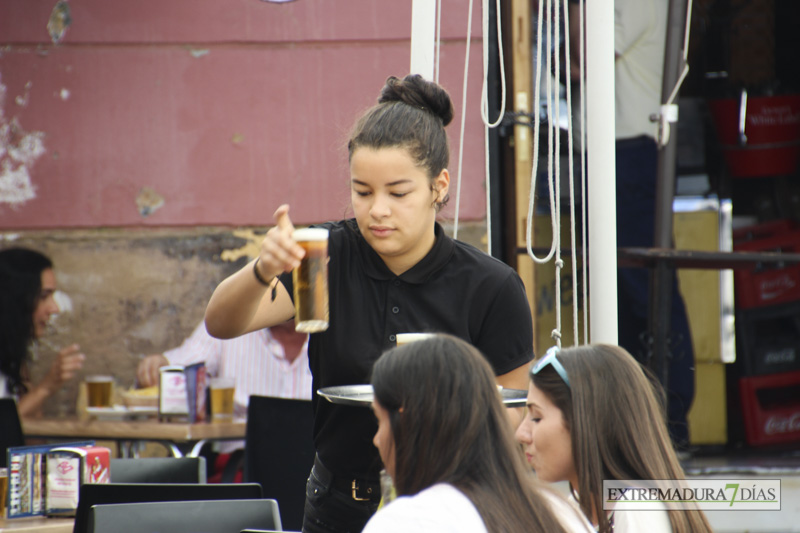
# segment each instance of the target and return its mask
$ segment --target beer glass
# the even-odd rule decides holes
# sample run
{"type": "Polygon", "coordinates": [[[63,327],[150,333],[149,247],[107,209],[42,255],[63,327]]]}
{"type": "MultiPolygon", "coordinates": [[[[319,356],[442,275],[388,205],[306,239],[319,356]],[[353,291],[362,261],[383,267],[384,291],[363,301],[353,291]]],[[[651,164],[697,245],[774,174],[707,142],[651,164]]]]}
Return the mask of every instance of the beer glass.
{"type": "Polygon", "coordinates": [[[219,377],[210,379],[210,392],[212,421],[228,421],[232,420],[234,412],[234,402],[235,382],[233,378],[227,377],[219,377]]]}
{"type": "Polygon", "coordinates": [[[86,377],[85,381],[87,390],[87,405],[90,407],[99,407],[108,408],[112,407],[113,377],[106,375],[91,375],[86,377]]]}
{"type": "Polygon", "coordinates": [[[328,230],[323,228],[305,228],[293,231],[293,238],[306,252],[299,267],[295,268],[293,272],[293,291],[295,307],[295,314],[296,332],[313,333],[327,330],[329,322],[328,263],[328,230]]]}

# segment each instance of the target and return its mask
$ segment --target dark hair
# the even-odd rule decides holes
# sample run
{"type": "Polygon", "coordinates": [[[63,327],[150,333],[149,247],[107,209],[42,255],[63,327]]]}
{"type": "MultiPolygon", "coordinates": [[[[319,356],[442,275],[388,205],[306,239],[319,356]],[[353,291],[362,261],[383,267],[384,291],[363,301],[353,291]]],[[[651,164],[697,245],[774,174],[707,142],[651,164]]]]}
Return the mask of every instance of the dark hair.
{"type": "MultiPolygon", "coordinates": [[[[425,169],[431,181],[449,165],[449,145],[444,128],[453,120],[453,106],[449,95],[440,85],[426,80],[418,74],[406,76],[401,80],[393,76],[388,78],[382,90],[377,104],[367,111],[356,123],[348,143],[348,150],[350,160],[356,148],[365,147],[374,149],[396,147],[405,148],[420,168],[425,169]]],[[[439,207],[448,201],[446,197],[439,207]]]]}
{"type": "MultiPolygon", "coordinates": [[[[551,365],[545,366],[536,374],[530,374],[533,383],[561,412],[572,442],[572,457],[579,485],[572,488],[577,494],[582,510],[587,517],[597,515],[600,532],[607,532],[612,530],[602,506],[603,480],[682,480],[686,478],[674,450],[667,429],[664,408],[659,398],[659,383],[649,378],[639,363],[624,349],[615,345],[596,344],[564,349],[558,352],[557,358],[564,368],[570,383],[569,388],[551,365]]],[[[702,511],[667,510],[675,533],[712,531],[702,511]]]]}
{"type": "Polygon", "coordinates": [[[490,365],[475,347],[456,337],[442,334],[389,350],[375,364],[371,380],[376,402],[388,411],[395,454],[394,482],[398,495],[412,495],[437,483],[449,483],[465,494],[477,508],[489,532],[528,531],[564,531],[542,495],[545,489],[536,482],[515,440],[506,409],[501,400],[490,365]]]}
{"type": "Polygon", "coordinates": [[[20,395],[26,392],[23,376],[23,370],[28,358],[30,345],[35,335],[33,316],[37,306],[41,292],[41,273],[45,270],[53,267],[52,261],[46,256],[36,251],[23,248],[0,249],[0,372],[8,379],[8,388],[12,393],[20,395]]]}

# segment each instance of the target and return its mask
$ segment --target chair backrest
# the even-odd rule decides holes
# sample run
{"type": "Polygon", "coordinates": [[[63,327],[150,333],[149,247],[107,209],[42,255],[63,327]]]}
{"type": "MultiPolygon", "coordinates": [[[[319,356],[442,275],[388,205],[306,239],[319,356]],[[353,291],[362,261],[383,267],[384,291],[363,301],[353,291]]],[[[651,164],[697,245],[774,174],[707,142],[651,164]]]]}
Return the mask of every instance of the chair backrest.
{"type": "Polygon", "coordinates": [[[265,497],[276,499],[280,505],[282,522],[287,529],[301,531],[304,511],[306,482],[313,464],[315,452],[313,441],[313,413],[310,400],[286,399],[252,395],[249,399],[246,431],[244,481],[261,483],[265,497]]]}
{"type": "Polygon", "coordinates": [[[0,468],[7,468],[7,448],[12,447],[21,446],[25,444],[21,423],[15,399],[11,398],[0,398],[0,451],[2,454],[0,457],[0,468]]]}
{"type": "Polygon", "coordinates": [[[129,483],[114,483],[98,484],[86,483],[80,486],[73,533],[87,533],[89,511],[94,505],[150,502],[241,499],[261,499],[263,495],[261,486],[255,483],[219,484],[129,483]]]}
{"type": "Polygon", "coordinates": [[[207,472],[206,467],[206,459],[202,457],[157,457],[153,458],[119,458],[110,460],[110,480],[114,483],[206,483],[207,472]]]}
{"type": "Polygon", "coordinates": [[[252,499],[250,500],[220,500],[155,502],[95,505],[90,509],[89,520],[89,533],[237,533],[244,528],[266,528],[281,531],[281,522],[277,501],[269,499],[252,499]]]}

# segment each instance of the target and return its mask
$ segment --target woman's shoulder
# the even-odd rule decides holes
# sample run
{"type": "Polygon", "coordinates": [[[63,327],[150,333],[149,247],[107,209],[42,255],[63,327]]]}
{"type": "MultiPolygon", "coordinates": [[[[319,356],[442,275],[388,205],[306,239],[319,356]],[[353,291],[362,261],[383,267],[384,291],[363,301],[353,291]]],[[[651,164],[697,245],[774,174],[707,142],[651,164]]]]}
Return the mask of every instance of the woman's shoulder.
{"type": "Polygon", "coordinates": [[[414,495],[399,497],[387,505],[371,518],[363,533],[382,533],[415,531],[415,533],[449,533],[486,533],[486,528],[479,513],[467,496],[450,484],[436,484],[414,495]]]}
{"type": "Polygon", "coordinates": [[[668,512],[665,505],[663,509],[653,510],[620,510],[614,512],[614,524],[615,532],[628,533],[643,531],[650,533],[672,533],[672,528],[668,512]]]}

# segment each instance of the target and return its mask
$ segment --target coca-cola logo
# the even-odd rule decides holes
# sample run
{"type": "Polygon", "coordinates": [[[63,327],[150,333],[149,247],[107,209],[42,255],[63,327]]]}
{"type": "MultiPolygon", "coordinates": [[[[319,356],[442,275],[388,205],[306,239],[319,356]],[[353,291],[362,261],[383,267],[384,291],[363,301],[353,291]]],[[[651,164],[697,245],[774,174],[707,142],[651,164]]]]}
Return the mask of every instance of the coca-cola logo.
{"type": "Polygon", "coordinates": [[[769,435],[800,432],[800,411],[792,413],[790,416],[776,415],[770,416],[766,422],[764,428],[765,434],[769,435]]]}
{"type": "Polygon", "coordinates": [[[776,298],[797,286],[795,282],[789,275],[785,274],[776,278],[761,281],[760,286],[760,292],[762,300],[768,300],[776,298]]]}

